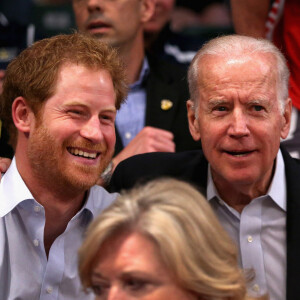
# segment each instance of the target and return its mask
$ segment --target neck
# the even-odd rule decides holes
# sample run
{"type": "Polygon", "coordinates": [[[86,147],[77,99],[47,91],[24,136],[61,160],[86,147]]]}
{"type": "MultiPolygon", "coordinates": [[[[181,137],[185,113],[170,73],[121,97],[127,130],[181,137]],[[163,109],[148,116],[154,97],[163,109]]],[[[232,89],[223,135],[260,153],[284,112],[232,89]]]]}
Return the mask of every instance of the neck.
{"type": "Polygon", "coordinates": [[[217,189],[221,198],[230,206],[240,213],[241,213],[246,206],[254,199],[264,194],[265,193],[256,192],[256,190],[254,194],[251,190],[241,189],[243,190],[237,189],[232,189],[234,188],[227,186],[228,190],[221,190],[223,189],[217,187],[217,189]]]}
{"type": "Polygon", "coordinates": [[[139,76],[142,66],[145,55],[143,36],[141,33],[137,38],[133,45],[129,46],[128,45],[121,47],[118,48],[118,50],[120,57],[124,64],[125,68],[125,70],[129,85],[130,84],[132,84],[138,80],[139,76]]]}
{"type": "Polygon", "coordinates": [[[274,166],[268,173],[263,180],[259,180],[258,182],[248,183],[234,183],[225,181],[219,178],[212,172],[212,177],[216,188],[221,198],[230,206],[240,213],[241,213],[245,206],[246,206],[254,199],[261,196],[266,194],[268,190],[272,180],[274,171],[274,166]]]}
{"type": "Polygon", "coordinates": [[[84,196],[77,200],[75,199],[71,199],[76,201],[72,202],[70,201],[66,202],[57,200],[58,201],[52,201],[55,199],[49,199],[46,206],[45,200],[43,204],[45,210],[45,215],[46,219],[44,231],[44,240],[45,250],[48,257],[51,246],[57,237],[61,235],[65,230],[69,222],[76,214],[80,210],[84,203],[84,196]]]}

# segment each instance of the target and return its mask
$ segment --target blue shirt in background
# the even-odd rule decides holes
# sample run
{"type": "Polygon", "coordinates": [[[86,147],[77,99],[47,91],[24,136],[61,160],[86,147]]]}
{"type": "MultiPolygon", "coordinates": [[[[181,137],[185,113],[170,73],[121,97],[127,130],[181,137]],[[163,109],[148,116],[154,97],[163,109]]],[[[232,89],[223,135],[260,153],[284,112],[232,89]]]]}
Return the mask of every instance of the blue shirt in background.
{"type": "Polygon", "coordinates": [[[146,102],[146,91],[144,85],[145,80],[149,73],[149,65],[147,59],[145,57],[138,81],[130,85],[128,96],[126,100],[122,105],[120,109],[117,113],[116,120],[116,125],[122,141],[124,147],[126,147],[135,136],[144,128],[145,124],[146,102]]]}

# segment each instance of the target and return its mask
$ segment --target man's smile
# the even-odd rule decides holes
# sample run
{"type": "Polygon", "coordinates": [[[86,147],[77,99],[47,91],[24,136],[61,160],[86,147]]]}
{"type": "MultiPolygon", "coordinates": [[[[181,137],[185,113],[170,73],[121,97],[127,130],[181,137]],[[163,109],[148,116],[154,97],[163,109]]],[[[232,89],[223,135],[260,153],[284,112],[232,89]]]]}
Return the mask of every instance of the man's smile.
{"type": "Polygon", "coordinates": [[[89,151],[83,150],[79,148],[68,147],[67,149],[69,153],[75,156],[83,157],[86,158],[91,159],[95,159],[99,156],[101,152],[95,151],[89,151]]]}
{"type": "Polygon", "coordinates": [[[236,150],[232,151],[227,151],[226,150],[222,151],[225,152],[225,153],[235,157],[245,157],[255,152],[255,150],[248,150],[234,151],[236,150]]]}

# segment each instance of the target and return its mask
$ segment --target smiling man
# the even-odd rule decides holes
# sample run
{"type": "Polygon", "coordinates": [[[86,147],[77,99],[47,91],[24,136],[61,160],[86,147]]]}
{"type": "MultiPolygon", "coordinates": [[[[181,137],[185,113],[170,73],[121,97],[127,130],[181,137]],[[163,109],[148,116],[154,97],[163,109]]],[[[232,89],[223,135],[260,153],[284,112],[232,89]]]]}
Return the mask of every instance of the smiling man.
{"type": "Polygon", "coordinates": [[[288,85],[289,73],[284,58],[277,48],[268,41],[242,36],[228,36],[212,40],[199,51],[191,64],[189,71],[189,83],[191,98],[187,103],[190,132],[195,140],[201,139],[203,150],[171,154],[156,153],[140,155],[124,161],[117,167],[111,182],[112,191],[131,187],[136,181],[161,176],[172,176],[187,180],[198,186],[203,190],[224,227],[237,245],[240,252],[240,266],[246,270],[252,270],[253,280],[249,282],[249,293],[257,296],[268,293],[271,300],[294,299],[300,294],[299,277],[300,259],[298,254],[300,245],[299,219],[300,207],[299,197],[300,189],[299,183],[300,173],[299,161],[290,157],[288,153],[280,146],[280,140],[286,138],[290,127],[291,109],[291,101],[288,95],[288,85]]]}
{"type": "Polygon", "coordinates": [[[10,167],[1,180],[0,191],[0,299],[81,299],[92,299],[92,295],[87,295],[82,292],[77,272],[77,250],[81,242],[84,231],[91,220],[115,199],[115,195],[107,193],[103,188],[94,185],[113,156],[115,141],[115,129],[114,124],[116,112],[126,95],[126,86],[122,68],[115,51],[92,38],[78,34],[59,36],[40,41],[22,52],[9,66],[6,73],[1,101],[1,118],[9,130],[15,146],[15,155],[10,167]]]}

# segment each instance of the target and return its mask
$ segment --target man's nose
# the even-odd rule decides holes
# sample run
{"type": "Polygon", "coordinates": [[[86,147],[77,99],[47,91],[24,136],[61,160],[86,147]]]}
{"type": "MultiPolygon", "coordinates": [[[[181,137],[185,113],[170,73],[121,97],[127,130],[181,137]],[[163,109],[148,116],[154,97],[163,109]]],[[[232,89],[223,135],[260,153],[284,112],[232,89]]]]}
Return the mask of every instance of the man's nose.
{"type": "Polygon", "coordinates": [[[233,111],[231,120],[230,121],[229,129],[228,130],[228,134],[234,137],[243,137],[248,135],[249,133],[248,123],[248,119],[246,115],[244,114],[242,110],[237,110],[233,111]]]}
{"type": "Polygon", "coordinates": [[[86,139],[96,144],[96,143],[100,143],[103,139],[103,135],[99,119],[97,118],[99,117],[92,117],[94,118],[90,118],[83,126],[80,131],[80,135],[86,139]]]}
{"type": "Polygon", "coordinates": [[[102,9],[102,5],[105,0],[86,0],[87,2],[87,6],[89,11],[91,12],[96,11],[100,11],[102,9]]]}

